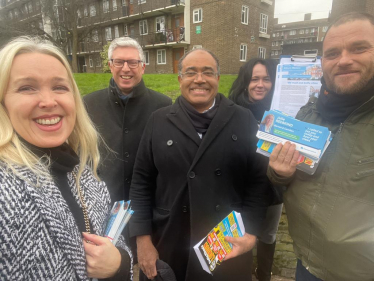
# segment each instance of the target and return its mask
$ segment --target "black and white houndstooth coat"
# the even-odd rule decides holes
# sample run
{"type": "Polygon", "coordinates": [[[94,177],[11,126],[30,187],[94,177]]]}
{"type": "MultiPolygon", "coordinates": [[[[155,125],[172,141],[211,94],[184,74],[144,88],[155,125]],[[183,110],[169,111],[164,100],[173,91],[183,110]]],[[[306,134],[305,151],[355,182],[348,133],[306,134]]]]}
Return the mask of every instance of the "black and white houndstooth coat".
{"type": "MultiPolygon", "coordinates": [[[[81,235],[71,212],[57,187],[51,179],[38,179],[29,169],[21,167],[15,167],[16,173],[3,167],[0,162],[0,280],[89,280],[86,270],[86,262],[81,235]]],[[[82,191],[88,207],[88,213],[92,228],[92,232],[98,235],[102,235],[110,208],[110,198],[105,183],[97,181],[89,168],[85,168],[80,180],[82,191]]],[[[78,196],[75,179],[72,174],[68,172],[68,183],[77,202],[81,206],[78,196]]],[[[130,251],[121,238],[116,245],[127,250],[131,258],[130,251]]],[[[77,174],[78,166],[73,169],[77,174]]]]}

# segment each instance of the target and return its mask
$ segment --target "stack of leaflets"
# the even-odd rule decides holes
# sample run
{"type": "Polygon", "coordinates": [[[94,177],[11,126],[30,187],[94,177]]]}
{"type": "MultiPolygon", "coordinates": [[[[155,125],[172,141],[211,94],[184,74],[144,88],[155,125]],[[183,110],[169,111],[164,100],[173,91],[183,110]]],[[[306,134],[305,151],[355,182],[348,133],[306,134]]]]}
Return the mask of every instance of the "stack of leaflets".
{"type": "Polygon", "coordinates": [[[194,249],[201,264],[203,269],[210,274],[214,271],[217,266],[221,264],[224,259],[232,250],[232,244],[227,242],[224,238],[225,236],[238,237],[242,237],[245,232],[244,225],[240,213],[233,211],[209,232],[207,236],[194,246],[194,249]]]}
{"type": "Polygon", "coordinates": [[[269,157],[275,146],[279,143],[283,144],[288,141],[296,145],[296,149],[300,152],[297,168],[298,169],[307,173],[313,175],[317,169],[318,163],[329,144],[330,144],[332,137],[331,133],[328,128],[298,120],[277,110],[271,110],[265,112],[258,131],[257,136],[259,139],[257,152],[269,157]]]}
{"type": "Polygon", "coordinates": [[[123,201],[119,201],[115,202],[111,211],[110,215],[105,231],[104,236],[109,238],[111,240],[112,244],[116,245],[118,239],[129,220],[134,212],[129,206],[131,201],[130,200],[126,202],[126,201],[121,200],[123,201]]]}

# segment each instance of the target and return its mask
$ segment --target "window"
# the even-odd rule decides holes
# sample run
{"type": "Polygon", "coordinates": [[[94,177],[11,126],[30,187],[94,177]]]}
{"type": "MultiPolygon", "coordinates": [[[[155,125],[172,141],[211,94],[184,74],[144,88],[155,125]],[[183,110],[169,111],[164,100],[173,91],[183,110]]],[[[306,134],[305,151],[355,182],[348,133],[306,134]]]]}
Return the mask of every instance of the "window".
{"type": "Polygon", "coordinates": [[[272,35],[275,39],[276,35],[274,32],[272,35]]]}
{"type": "Polygon", "coordinates": [[[260,33],[267,33],[268,20],[268,16],[266,14],[262,14],[261,12],[260,17],[260,33]]]}
{"type": "Polygon", "coordinates": [[[101,60],[100,56],[96,56],[96,67],[101,67],[101,60]]]}
{"type": "Polygon", "coordinates": [[[240,61],[244,61],[245,62],[247,58],[247,45],[245,44],[241,44],[240,47],[240,61]]]}
{"type": "Polygon", "coordinates": [[[98,42],[99,41],[98,30],[94,30],[93,29],[92,34],[91,38],[92,36],[92,41],[94,42],[98,42]]]}
{"type": "Polygon", "coordinates": [[[309,33],[309,29],[305,29],[305,34],[308,34],[309,33]]]}
{"type": "Polygon", "coordinates": [[[117,38],[119,37],[119,29],[118,25],[115,25],[114,28],[114,37],[117,38]]]}
{"type": "Polygon", "coordinates": [[[317,55],[318,54],[318,50],[316,49],[312,49],[314,50],[304,50],[304,55],[317,55]]]}
{"type": "Polygon", "coordinates": [[[276,42],[276,46],[278,46],[279,42],[277,40],[276,42]]]}
{"type": "Polygon", "coordinates": [[[304,29],[300,29],[299,32],[299,34],[304,34],[304,29]]]}
{"type": "Polygon", "coordinates": [[[122,0],[122,6],[127,6],[127,0],[122,0]]]}
{"type": "Polygon", "coordinates": [[[103,11],[104,13],[108,13],[109,11],[109,0],[103,0],[103,11]]]}
{"type": "Polygon", "coordinates": [[[84,6],[84,16],[87,17],[88,17],[88,7],[86,6],[84,6]]]}
{"type": "Polygon", "coordinates": [[[282,46],[283,45],[283,41],[280,41],[280,45],[282,46]]]}
{"type": "Polygon", "coordinates": [[[323,26],[322,31],[325,32],[328,30],[328,26],[323,26]]]}
{"type": "Polygon", "coordinates": [[[282,30],[281,35],[282,36],[284,36],[284,32],[282,30]]]}
{"type": "Polygon", "coordinates": [[[310,33],[312,33],[310,34],[315,33],[316,29],[315,28],[311,28],[310,33]]]}
{"type": "Polygon", "coordinates": [[[39,29],[43,30],[43,22],[41,21],[38,22],[39,25],[39,29]]]}
{"type": "Polygon", "coordinates": [[[276,55],[278,55],[278,51],[276,49],[275,54],[276,55]]]}
{"type": "Polygon", "coordinates": [[[321,41],[325,40],[324,39],[324,35],[322,38],[321,36],[321,41]]]}
{"type": "Polygon", "coordinates": [[[82,18],[82,14],[79,8],[77,11],[77,16],[79,19],[82,18]]]}
{"type": "Polygon", "coordinates": [[[19,9],[14,9],[14,17],[17,18],[18,18],[20,14],[19,9]]]}
{"type": "Polygon", "coordinates": [[[271,53],[271,55],[272,57],[275,53],[273,50],[271,53]]]}
{"type": "Polygon", "coordinates": [[[276,36],[279,37],[279,32],[278,33],[277,31],[276,36]]]}
{"type": "Polygon", "coordinates": [[[273,41],[272,44],[272,46],[275,46],[275,41],[273,41]]]}
{"type": "Polygon", "coordinates": [[[259,47],[258,50],[258,57],[261,58],[265,59],[266,53],[266,48],[262,47],[259,47]]]}
{"type": "Polygon", "coordinates": [[[296,30],[290,30],[289,33],[289,35],[296,35],[296,30]]]}
{"type": "Polygon", "coordinates": [[[146,3],[146,0],[138,0],[138,4],[141,4],[146,3]]]}
{"type": "Polygon", "coordinates": [[[90,15],[91,17],[96,16],[96,8],[95,4],[91,4],[90,7],[90,15]]]}
{"type": "Polygon", "coordinates": [[[117,0],[112,0],[113,11],[117,11],[117,0]]]}
{"type": "Polygon", "coordinates": [[[202,22],[202,8],[197,8],[199,9],[194,9],[193,12],[193,23],[197,23],[202,22]]]}
{"type": "Polygon", "coordinates": [[[149,65],[149,51],[144,51],[144,63],[147,65],[149,65]]]}
{"type": "Polygon", "coordinates": [[[157,64],[166,64],[166,50],[164,49],[160,49],[162,50],[157,50],[157,64]]]}
{"type": "Polygon", "coordinates": [[[92,56],[89,56],[89,65],[92,69],[93,65],[93,61],[92,56]]]}
{"type": "Polygon", "coordinates": [[[124,24],[124,36],[128,36],[128,28],[127,24],[124,24]]]}
{"type": "Polygon", "coordinates": [[[22,13],[26,15],[28,12],[27,4],[23,4],[21,7],[21,9],[22,13]]]}
{"type": "Polygon", "coordinates": [[[111,27],[107,27],[105,28],[106,40],[108,41],[112,40],[112,38],[111,27]]]}
{"type": "Polygon", "coordinates": [[[241,23],[244,24],[248,25],[249,12],[249,8],[248,6],[244,6],[243,4],[242,8],[241,17],[241,23]]]}
{"type": "Polygon", "coordinates": [[[140,20],[139,23],[139,29],[140,35],[144,35],[148,34],[148,29],[147,20],[140,20]]]}
{"type": "Polygon", "coordinates": [[[165,17],[163,16],[161,17],[156,17],[156,32],[165,32],[165,17]]]}
{"type": "Polygon", "coordinates": [[[13,12],[11,9],[8,13],[8,17],[11,21],[13,18],[13,12]]]}
{"type": "Polygon", "coordinates": [[[192,47],[193,51],[195,49],[199,49],[203,48],[202,45],[193,45],[193,49],[192,47]]]}

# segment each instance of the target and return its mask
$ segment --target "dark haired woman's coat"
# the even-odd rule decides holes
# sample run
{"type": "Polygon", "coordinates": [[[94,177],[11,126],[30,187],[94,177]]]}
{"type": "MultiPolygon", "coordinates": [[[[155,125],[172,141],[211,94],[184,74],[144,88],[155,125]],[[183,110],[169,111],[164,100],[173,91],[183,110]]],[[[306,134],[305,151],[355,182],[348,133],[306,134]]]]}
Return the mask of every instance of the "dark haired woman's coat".
{"type": "Polygon", "coordinates": [[[130,236],[151,235],[161,259],[170,265],[175,272],[178,281],[189,280],[249,280],[251,273],[249,267],[250,255],[244,255],[225,262],[219,266],[213,276],[203,270],[192,247],[206,236],[212,228],[233,210],[240,212],[243,216],[246,232],[257,235],[268,204],[267,191],[266,165],[256,153],[256,142],[257,123],[250,111],[236,105],[222,95],[218,110],[202,140],[198,136],[195,129],[177,100],[173,105],[156,111],[151,117],[144,132],[135,164],[130,196],[135,213],[130,223],[130,236]]]}
{"type": "MultiPolygon", "coordinates": [[[[4,167],[4,163],[0,163],[0,280],[89,280],[86,269],[86,262],[81,233],[67,204],[57,186],[49,179],[38,179],[29,169],[21,167],[15,167],[15,172],[4,167]]],[[[102,235],[105,224],[110,207],[110,198],[104,182],[97,181],[90,169],[86,168],[83,173],[80,180],[83,195],[88,207],[88,213],[93,233],[102,235]]],[[[81,206],[78,196],[75,179],[71,173],[67,173],[68,183],[77,202],[81,206]]],[[[117,246],[125,249],[131,254],[121,238],[117,246]]],[[[73,170],[77,174],[78,166],[73,170]]]]}

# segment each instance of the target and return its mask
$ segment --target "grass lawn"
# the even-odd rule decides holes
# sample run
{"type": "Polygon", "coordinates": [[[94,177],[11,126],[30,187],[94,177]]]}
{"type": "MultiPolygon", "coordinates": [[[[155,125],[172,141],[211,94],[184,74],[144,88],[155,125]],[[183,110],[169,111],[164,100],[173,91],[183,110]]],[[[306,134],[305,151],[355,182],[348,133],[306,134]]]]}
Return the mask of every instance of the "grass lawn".
{"type": "MultiPolygon", "coordinates": [[[[143,78],[147,87],[167,95],[171,97],[173,101],[180,95],[178,79],[176,74],[144,74],[143,78]]],[[[79,88],[81,95],[83,96],[91,92],[108,87],[109,81],[111,77],[110,73],[103,74],[99,73],[98,74],[86,73],[78,73],[73,75],[74,76],[79,88]]],[[[219,88],[219,92],[220,92],[227,96],[233,82],[236,78],[236,75],[221,75],[220,79],[219,88]]]]}

